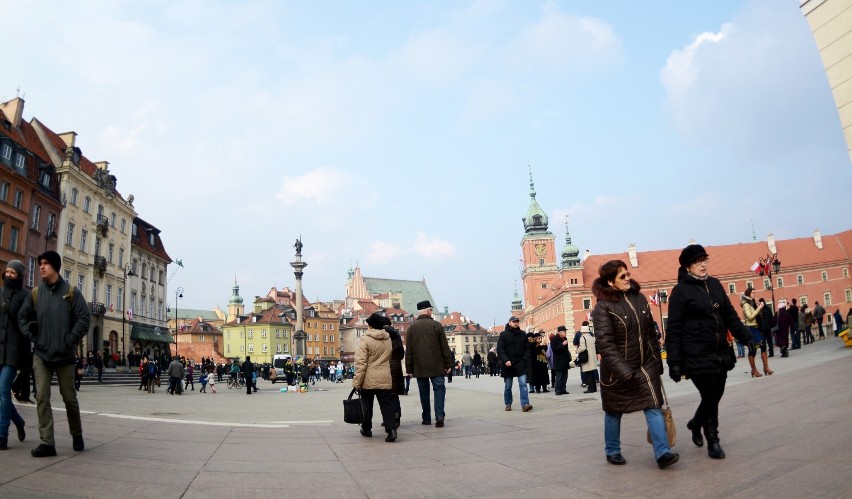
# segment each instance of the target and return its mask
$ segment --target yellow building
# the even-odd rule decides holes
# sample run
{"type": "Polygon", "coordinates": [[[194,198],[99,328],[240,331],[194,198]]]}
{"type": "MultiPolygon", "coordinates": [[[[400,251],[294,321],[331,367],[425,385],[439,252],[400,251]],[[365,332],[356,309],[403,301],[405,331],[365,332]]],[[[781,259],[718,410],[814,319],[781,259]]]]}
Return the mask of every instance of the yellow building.
{"type": "Polygon", "coordinates": [[[222,354],[227,358],[244,360],[247,355],[256,363],[272,363],[273,356],[277,354],[291,354],[290,341],[293,325],[285,310],[272,302],[261,299],[255,303],[255,311],[245,315],[237,315],[234,319],[227,322],[222,326],[223,340],[222,354]]]}

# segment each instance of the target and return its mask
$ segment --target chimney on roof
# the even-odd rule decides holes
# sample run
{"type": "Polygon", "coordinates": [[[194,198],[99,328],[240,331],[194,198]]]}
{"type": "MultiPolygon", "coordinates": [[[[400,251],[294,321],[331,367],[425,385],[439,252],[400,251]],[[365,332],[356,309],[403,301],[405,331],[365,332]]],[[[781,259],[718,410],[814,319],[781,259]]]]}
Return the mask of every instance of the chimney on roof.
{"type": "Polygon", "coordinates": [[[638,260],[637,256],[635,243],[631,243],[628,247],[628,255],[630,262],[631,266],[634,268],[638,267],[638,260]]]}
{"type": "Polygon", "coordinates": [[[94,163],[98,169],[104,170],[108,170],[109,161],[100,161],[94,163]]]}
{"type": "Polygon", "coordinates": [[[77,136],[76,132],[70,131],[71,132],[60,133],[58,136],[61,138],[68,148],[75,147],[76,140],[76,136],[77,136]]]}
{"type": "Polygon", "coordinates": [[[814,242],[817,248],[821,250],[823,247],[821,236],[821,232],[818,229],[814,231],[813,236],[814,242]]]}
{"type": "Polygon", "coordinates": [[[24,100],[19,97],[17,97],[1,104],[0,105],[0,109],[2,109],[15,128],[19,127],[23,112],[24,106],[24,100]]]}
{"type": "Polygon", "coordinates": [[[774,234],[770,233],[769,233],[767,237],[767,241],[768,249],[770,253],[775,254],[777,253],[777,250],[775,242],[774,234]]]}
{"type": "Polygon", "coordinates": [[[586,251],[585,249],[582,259],[582,261],[585,261],[591,254],[591,252],[587,249],[586,251]]]}

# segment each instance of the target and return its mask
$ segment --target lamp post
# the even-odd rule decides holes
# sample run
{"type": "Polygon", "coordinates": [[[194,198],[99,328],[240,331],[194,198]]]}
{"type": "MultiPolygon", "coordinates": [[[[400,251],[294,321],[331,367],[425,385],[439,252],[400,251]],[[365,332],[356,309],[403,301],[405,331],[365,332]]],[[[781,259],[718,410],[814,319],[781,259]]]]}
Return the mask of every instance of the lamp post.
{"type": "Polygon", "coordinates": [[[176,297],[175,300],[175,346],[176,344],[175,353],[175,357],[179,356],[178,355],[178,299],[183,297],[184,288],[178,287],[175,292],[176,297]]]}
{"type": "Polygon", "coordinates": [[[300,239],[297,239],[295,245],[296,251],[295,255],[296,261],[289,263],[294,269],[294,273],[296,280],[296,331],[293,336],[296,342],[296,357],[305,355],[306,349],[306,340],[307,336],[304,330],[303,317],[302,286],[302,281],[303,271],[307,264],[301,260],[302,256],[301,252],[303,245],[300,239]]]}
{"type": "Polygon", "coordinates": [[[663,314],[662,309],[662,305],[667,303],[667,294],[666,290],[658,290],[657,293],[658,296],[657,303],[659,310],[660,316],[660,320],[661,338],[664,343],[665,340],[665,330],[663,314]]]}
{"type": "MultiPolygon", "coordinates": [[[[122,312],[122,351],[126,353],[127,351],[125,347],[126,331],[127,309],[126,297],[127,293],[127,278],[137,275],[132,272],[132,267],[131,263],[127,263],[124,268],[124,277],[123,282],[124,286],[122,299],[123,303],[122,312]]],[[[122,363],[123,359],[121,359],[122,363]]]]}
{"type": "Polygon", "coordinates": [[[774,314],[776,305],[774,293],[774,286],[772,280],[773,275],[780,272],[781,264],[780,260],[777,257],[777,253],[773,253],[765,258],[759,259],[760,269],[759,275],[763,277],[765,273],[769,279],[769,289],[771,293],[772,307],[773,314],[774,314]]]}

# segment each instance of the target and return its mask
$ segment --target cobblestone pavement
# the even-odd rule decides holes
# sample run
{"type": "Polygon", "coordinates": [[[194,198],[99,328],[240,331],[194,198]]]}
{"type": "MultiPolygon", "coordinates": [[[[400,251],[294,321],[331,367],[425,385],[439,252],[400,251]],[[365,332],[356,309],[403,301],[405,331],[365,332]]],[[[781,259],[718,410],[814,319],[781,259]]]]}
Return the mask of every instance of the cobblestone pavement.
{"type": "Polygon", "coordinates": [[[87,386],[79,393],[87,451],[74,453],[57,387],[53,391],[58,458],[33,459],[28,452],[37,444],[38,432],[34,405],[17,405],[27,424],[27,441],[18,443],[13,427],[8,451],[0,452],[0,495],[7,497],[350,497],[543,497],[852,497],[852,425],[847,424],[852,412],[852,391],[845,380],[852,379],[852,349],[844,349],[840,340],[830,339],[792,351],[790,359],[770,358],[775,375],[751,380],[744,358],[731,373],[721,407],[720,432],[727,459],[716,462],[691,443],[685,425],[697,403],[697,393],[689,381],[676,384],[664,378],[680,437],[675,447],[681,461],[663,472],[656,468],[641,412],[623,417],[622,444],[627,466],[607,465],[603,453],[603,419],[598,394],[582,394],[576,369],[569,371],[569,395],[531,394],[533,412],[503,411],[502,379],[488,376],[471,379],[456,377],[448,386],[446,428],[421,425],[416,383],[409,396],[402,397],[403,418],[397,443],[385,443],[378,423],[372,440],[359,435],[357,426],[343,424],[341,401],[351,390],[350,383],[318,382],[309,393],[279,392],[281,385],[261,382],[259,392],[253,395],[218,384],[218,394],[200,394],[197,389],[176,397],[165,394],[165,386],[152,395],[129,387],[87,386]]]}

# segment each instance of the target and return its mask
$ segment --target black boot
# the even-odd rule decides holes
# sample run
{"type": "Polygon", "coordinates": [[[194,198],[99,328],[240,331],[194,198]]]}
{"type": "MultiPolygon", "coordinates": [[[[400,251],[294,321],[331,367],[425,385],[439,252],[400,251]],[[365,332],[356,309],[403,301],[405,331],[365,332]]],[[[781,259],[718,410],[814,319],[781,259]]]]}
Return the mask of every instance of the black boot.
{"type": "Polygon", "coordinates": [[[687,424],[687,428],[691,431],[692,435],[692,441],[696,446],[701,447],[704,445],[704,441],[703,437],[701,433],[701,426],[694,424],[694,420],[690,420],[687,424]]]}
{"type": "Polygon", "coordinates": [[[724,452],[720,445],[718,430],[718,420],[709,420],[705,423],[704,430],[705,436],[707,440],[708,452],[709,457],[715,459],[723,459],[726,457],[724,452]]]}
{"type": "Polygon", "coordinates": [[[588,381],[588,388],[582,393],[593,393],[597,392],[596,380],[592,379],[588,381]]]}

